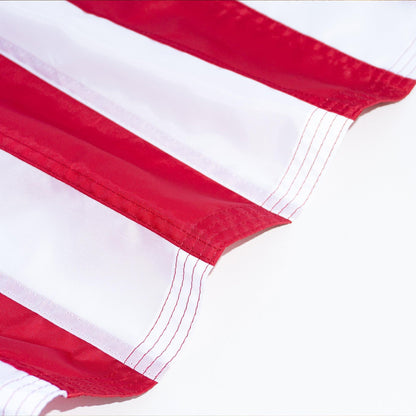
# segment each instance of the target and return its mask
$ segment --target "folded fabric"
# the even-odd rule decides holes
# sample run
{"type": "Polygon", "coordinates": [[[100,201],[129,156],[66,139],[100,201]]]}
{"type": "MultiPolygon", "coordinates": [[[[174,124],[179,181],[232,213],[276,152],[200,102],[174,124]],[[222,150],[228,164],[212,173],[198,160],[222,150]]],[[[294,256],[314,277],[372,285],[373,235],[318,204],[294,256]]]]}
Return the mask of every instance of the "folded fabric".
{"type": "Polygon", "coordinates": [[[401,100],[416,84],[416,3],[400,2],[143,1],[76,1],[62,2],[0,2],[0,361],[0,414],[39,414],[46,403],[58,396],[134,396],[145,392],[155,385],[180,352],[193,327],[200,304],[204,282],[225,249],[237,241],[271,227],[288,224],[299,215],[351,124],[366,107],[401,100]],[[383,30],[392,21],[396,22],[394,31],[383,30]]]}

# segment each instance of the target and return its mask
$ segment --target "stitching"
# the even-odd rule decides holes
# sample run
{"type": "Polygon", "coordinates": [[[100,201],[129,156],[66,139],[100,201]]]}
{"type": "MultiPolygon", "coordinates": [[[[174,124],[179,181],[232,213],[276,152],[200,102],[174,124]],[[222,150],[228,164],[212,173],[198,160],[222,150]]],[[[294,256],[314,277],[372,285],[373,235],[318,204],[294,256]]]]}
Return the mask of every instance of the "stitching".
{"type": "Polygon", "coordinates": [[[390,66],[388,70],[390,71],[398,64],[401,59],[413,45],[416,41],[416,37],[415,37],[408,46],[396,60],[393,65],[390,66]]]}
{"type": "Polygon", "coordinates": [[[192,292],[194,276],[195,269],[199,261],[199,259],[197,259],[193,268],[191,278],[191,284],[189,292],[184,310],[180,320],[174,333],[171,339],[167,345],[161,353],[156,357],[153,360],[147,367],[144,371],[143,374],[144,376],[148,370],[165,352],[169,347],[173,341],[181,326],[182,322],[187,310],[192,292]]]}
{"type": "MultiPolygon", "coordinates": [[[[323,98],[316,95],[298,91],[298,90],[280,85],[280,84],[252,74],[248,71],[243,70],[227,63],[223,63],[222,61],[194,48],[186,46],[182,43],[171,40],[161,35],[155,34],[151,31],[140,29],[132,29],[135,31],[151,38],[179,49],[213,63],[219,66],[233,71],[247,77],[260,82],[273,88],[290,94],[305,101],[308,100],[311,104],[316,105],[316,100],[320,100],[322,106],[328,105],[326,110],[344,114],[340,114],[346,117],[361,112],[361,109],[366,107],[372,98],[368,93],[360,91],[366,99],[364,101],[360,100],[356,96],[356,102],[352,104],[348,102],[341,103],[329,98],[323,98]]],[[[351,58],[355,61],[356,68],[363,67],[371,69],[373,74],[377,72],[377,75],[373,75],[369,82],[372,82],[378,76],[390,78],[398,83],[397,75],[381,72],[383,71],[364,62],[351,58]]],[[[386,83],[391,87],[395,86],[390,82],[386,83]]],[[[383,86],[384,82],[380,82],[381,86],[383,86]]],[[[385,91],[382,87],[380,91],[385,91]]]]}
{"type": "MultiPolygon", "coordinates": [[[[214,218],[218,221],[218,218],[222,216],[224,221],[230,218],[234,218],[235,213],[239,212],[252,213],[255,208],[250,206],[234,207],[236,206],[224,209],[221,208],[209,214],[201,219],[192,227],[192,231],[198,228],[205,222],[214,218]],[[231,211],[234,215],[227,215],[231,211]]],[[[188,246],[186,236],[181,245],[185,251],[193,251],[196,244],[195,238],[192,245],[188,246]]],[[[217,247],[211,244],[207,244],[205,248],[203,248],[199,256],[195,255],[195,257],[198,257],[202,260],[207,257],[203,254],[207,247],[213,247],[219,253],[222,249],[221,247],[217,247]]],[[[216,233],[211,235],[212,239],[213,240],[223,231],[219,229],[216,233]]],[[[226,223],[226,230],[230,230],[236,225],[226,223]]],[[[257,216],[267,216],[267,212],[263,213],[257,216]]],[[[207,233],[210,231],[207,229],[203,230],[207,233]]],[[[201,231],[195,235],[202,235],[201,231]]]]}
{"type": "MultiPolygon", "coordinates": [[[[78,174],[107,189],[111,192],[116,194],[122,198],[127,199],[122,195],[116,193],[104,185],[92,179],[80,172],[66,165],[47,155],[42,152],[36,150],[30,146],[26,144],[24,144],[4,133],[2,133],[6,136],[11,140],[15,141],[23,146],[28,148],[35,154],[39,154],[47,159],[60,165],[68,169],[68,170],[76,172],[78,174]]],[[[202,222],[207,220],[208,218],[220,215],[224,216],[225,212],[232,211],[245,211],[246,215],[249,213],[253,213],[254,208],[250,207],[240,207],[240,209],[233,207],[230,208],[225,210],[220,209],[208,215],[204,218],[199,221],[193,228],[194,229],[202,222]]],[[[189,233],[185,233],[186,235],[194,238],[194,246],[196,242],[195,240],[204,241],[189,233]]],[[[230,227],[227,223],[228,229],[225,226],[224,230],[232,229],[237,226],[232,223],[230,227]]],[[[256,220],[260,220],[261,218],[267,216],[265,212],[263,216],[258,214],[256,220]]],[[[213,238],[217,236],[224,231],[220,230],[212,236],[213,238]]],[[[211,244],[207,243],[206,245],[214,248],[219,251],[219,249],[211,244]]],[[[129,201],[136,205],[133,201],[129,201]]],[[[183,246],[184,242],[180,245],[183,246]]]]}
{"type": "MultiPolygon", "coordinates": [[[[236,237],[243,237],[249,235],[252,231],[254,229],[258,230],[258,227],[264,228],[266,225],[270,225],[276,223],[266,218],[260,218],[258,217],[247,220],[247,216],[243,216],[241,212],[236,212],[234,215],[234,219],[235,225],[232,227],[225,228],[218,230],[218,233],[211,238],[216,238],[220,235],[224,242],[224,247],[239,238],[236,237]]],[[[216,220],[217,224],[223,222],[223,218],[219,217],[216,220]]],[[[274,214],[270,214],[277,217],[274,218],[283,218],[274,214]]],[[[206,233],[210,232],[208,231],[203,231],[206,233]]],[[[282,221],[287,223],[287,220],[282,221]]]]}
{"type": "Polygon", "coordinates": [[[111,374],[105,377],[85,378],[60,377],[56,375],[42,371],[37,368],[2,355],[1,360],[30,373],[37,377],[47,380],[54,385],[63,390],[73,389],[85,391],[86,388],[89,394],[104,396],[130,396],[140,394],[148,390],[155,385],[155,381],[143,376],[143,379],[138,382],[137,377],[137,373],[126,377],[118,377],[114,379],[111,374]],[[96,380],[106,381],[104,388],[97,388],[96,380]]]}
{"type": "MultiPolygon", "coordinates": [[[[245,71],[211,56],[195,48],[189,47],[178,41],[172,40],[167,37],[145,29],[134,27],[133,31],[146,36],[175,48],[213,63],[223,68],[228,69],[262,83],[270,86],[275,89],[288,93],[305,101],[305,97],[312,101],[320,100],[323,106],[327,105],[326,110],[341,113],[348,112],[348,114],[339,114],[348,117],[354,117],[362,111],[372,100],[372,96],[365,92],[358,90],[360,94],[356,94],[356,103],[351,104],[347,98],[344,103],[330,98],[323,98],[316,95],[298,91],[298,90],[282,86],[274,81],[270,81],[262,77],[252,75],[249,71],[245,71]],[[357,96],[364,96],[365,100],[358,100],[357,96]]],[[[364,67],[364,70],[371,70],[372,76],[368,82],[374,82],[376,78],[380,77],[380,83],[379,87],[383,87],[385,83],[391,88],[395,88],[403,81],[400,76],[382,69],[373,66],[365,62],[356,59],[340,52],[343,56],[353,61],[353,66],[360,69],[364,67]]],[[[261,25],[261,29],[269,31],[270,24],[285,27],[285,26],[261,14],[260,21],[256,11],[256,21],[261,25]]],[[[228,6],[236,8],[242,7],[251,13],[254,11],[247,6],[237,3],[228,6]]],[[[333,49],[321,42],[317,41],[321,45],[325,46],[331,50],[333,49]]],[[[250,16],[246,15],[242,17],[247,17],[248,23],[251,23],[250,16]]],[[[386,89],[380,88],[385,94],[386,89]]],[[[311,103],[315,106],[315,101],[311,103]]],[[[391,92],[389,88],[387,92],[391,92]]],[[[256,31],[259,31],[257,26],[256,31]]]]}
{"type": "MultiPolygon", "coordinates": [[[[202,256],[202,252],[197,256],[197,260],[193,268],[191,279],[191,286],[190,291],[188,295],[187,302],[183,313],[179,323],[175,332],[168,344],[164,349],[146,368],[143,373],[143,376],[150,368],[163,354],[167,349],[174,339],[180,327],[188,306],[190,295],[191,297],[194,274],[195,269],[197,264],[202,256]]],[[[213,239],[222,233],[226,233],[234,227],[225,226],[221,229],[215,234],[210,237],[213,239]]],[[[182,286],[184,279],[185,275],[185,271],[186,259],[184,264],[182,286]]],[[[159,340],[163,334],[162,334],[151,348],[153,349],[156,344],[159,340]]],[[[221,222],[221,218],[215,217],[216,222],[221,222]]],[[[209,265],[207,265],[202,274],[201,279],[206,270],[209,265]]],[[[176,303],[177,304],[180,296],[180,292],[176,303]]],[[[174,311],[173,311],[169,320],[171,319],[174,311]]],[[[225,211],[220,214],[224,214],[227,210],[223,210],[225,211]]],[[[169,323],[166,326],[163,331],[164,332],[169,323]]],[[[143,359],[143,355],[139,362],[143,359]]],[[[134,368],[139,364],[137,363],[134,368]]]]}
{"type": "Polygon", "coordinates": [[[319,122],[316,128],[307,150],[305,154],[304,158],[299,168],[288,189],[284,195],[274,204],[270,210],[271,211],[287,196],[290,191],[300,172],[301,171],[304,164],[308,155],[317,133],[318,133],[319,130],[322,122],[325,117],[328,113],[329,112],[325,112],[319,122]]]}
{"type": "MultiPolygon", "coordinates": [[[[193,286],[195,269],[202,255],[202,252],[197,258],[197,260],[193,268],[191,278],[191,284],[185,307],[180,320],[174,333],[171,339],[161,353],[156,357],[153,360],[146,368],[143,373],[144,376],[151,367],[166,351],[174,340],[180,328],[187,311],[189,305],[189,301],[192,294],[192,290],[193,286]]],[[[165,327],[162,333],[151,349],[146,352],[136,364],[134,367],[135,369],[137,366],[144,357],[146,355],[152,350],[159,341],[166,329],[170,321],[175,310],[174,308],[168,323],[165,327]]],[[[223,229],[218,231],[212,238],[214,238],[218,235],[222,233],[228,232],[233,227],[224,227],[223,229]]],[[[182,282],[181,289],[184,281],[185,271],[185,266],[184,264],[183,274],[183,278],[182,282]]],[[[180,291],[175,307],[175,309],[179,300],[181,292],[180,291]]],[[[218,222],[221,219],[216,218],[218,222]]],[[[252,228],[250,223],[250,229],[252,228]]],[[[241,227],[238,228],[241,229],[241,227]]]]}
{"type": "Polygon", "coordinates": [[[43,385],[34,390],[30,391],[24,398],[21,402],[15,413],[16,416],[19,416],[19,412],[21,408],[23,405],[32,394],[35,393],[40,390],[50,386],[48,384],[44,384],[46,385],[43,385]]]}
{"type": "MultiPolygon", "coordinates": [[[[122,195],[112,190],[112,189],[79,171],[75,169],[16,139],[5,133],[0,131],[5,136],[3,137],[17,144],[4,142],[2,146],[5,150],[18,156],[32,165],[44,171],[52,172],[52,176],[64,178],[64,174],[59,174],[53,171],[54,169],[33,160],[33,156],[40,156],[59,165],[71,173],[72,172],[92,183],[97,185],[115,196],[119,199],[126,201],[137,207],[149,212],[156,217],[180,231],[184,234],[184,238],[181,242],[174,238],[165,236],[167,235],[158,229],[157,233],[175,244],[186,251],[194,251],[194,247],[198,241],[205,246],[204,252],[208,247],[215,251],[209,256],[202,255],[201,259],[211,264],[218,253],[222,251],[222,248],[214,245],[198,237],[199,234],[192,233],[202,222],[212,217],[218,217],[218,215],[223,215],[227,212],[232,211],[236,212],[243,211],[250,213],[250,217],[253,215],[254,207],[247,206],[233,207],[226,209],[221,208],[201,219],[192,227],[191,231],[187,231],[177,226],[172,222],[122,195]],[[25,150],[16,148],[16,144],[26,148],[32,153],[32,158],[24,155],[25,150]],[[192,247],[186,242],[189,237],[193,242],[192,247]],[[13,146],[13,150],[9,149],[13,146]]],[[[137,216],[123,211],[112,203],[106,200],[106,205],[118,212],[133,219],[136,222],[141,223],[137,216]]],[[[77,188],[87,194],[94,195],[99,199],[103,200],[103,195],[99,196],[96,191],[87,188],[79,183],[70,185],[77,188]]],[[[256,218],[267,217],[268,213],[267,211],[263,212],[256,212],[256,218]]],[[[215,233],[214,237],[219,235],[215,233]]],[[[147,224],[144,220],[142,223],[147,224]]]]}
{"type": "Polygon", "coordinates": [[[127,361],[134,353],[148,338],[158,322],[161,316],[167,302],[171,294],[171,293],[174,283],[176,275],[178,258],[181,249],[179,248],[178,248],[175,261],[174,271],[169,291],[157,318],[150,330],[144,339],[134,348],[123,362],[125,365],[127,361]]]}
{"type": "MultiPolygon", "coordinates": [[[[199,235],[209,234],[211,232],[211,235],[208,235],[209,241],[213,241],[219,236],[234,230],[241,231],[242,226],[246,225],[251,226],[252,223],[258,221],[267,221],[270,215],[276,215],[265,210],[260,213],[255,207],[250,206],[246,207],[241,207],[237,209],[233,207],[213,214],[195,224],[195,227],[199,226],[210,217],[215,217],[214,221],[210,225],[211,227],[216,226],[219,224],[224,224],[224,227],[217,229],[216,233],[213,235],[209,228],[202,229],[199,233],[199,235]],[[230,218],[234,221],[230,223],[225,222],[229,219],[228,212],[230,211],[234,214],[230,218]],[[237,224],[236,218],[240,215],[244,217],[237,224]]],[[[205,247],[196,256],[203,260],[204,254],[205,247]]],[[[228,244],[225,242],[219,252],[223,250],[223,247],[228,244]]]]}
{"type": "Polygon", "coordinates": [[[291,203],[296,199],[303,187],[314,165],[326,139],[331,129],[333,124],[338,117],[338,115],[335,115],[327,130],[318,150],[315,155],[314,159],[303,181],[294,197],[289,201],[286,204],[279,212],[279,214],[291,203]]]}
{"type": "Polygon", "coordinates": [[[300,209],[305,205],[312,193],[324,170],[331,155],[341,134],[345,127],[345,126],[349,120],[345,120],[343,125],[339,132],[337,137],[326,160],[317,178],[316,179],[314,184],[305,201],[299,206],[290,214],[288,218],[290,218],[300,209]]]}
{"type": "Polygon", "coordinates": [[[42,405],[42,403],[50,397],[56,394],[58,392],[54,391],[45,396],[37,403],[33,409],[33,410],[31,414],[36,415],[36,411],[38,408],[38,407],[42,405]]]}
{"type": "Polygon", "coordinates": [[[318,109],[318,107],[316,107],[312,113],[310,115],[306,123],[297,145],[297,146],[289,164],[285,172],[276,188],[272,191],[266,199],[261,205],[263,207],[266,203],[271,197],[273,195],[277,192],[288,173],[296,156],[301,143],[310,121],[311,121],[313,115],[315,114],[318,109]]]}
{"type": "MultiPolygon", "coordinates": [[[[167,301],[171,294],[175,279],[176,275],[178,258],[180,251],[180,247],[178,249],[175,261],[174,273],[169,291],[169,292],[165,300],[161,310],[156,321],[143,341],[133,349],[123,363],[126,363],[127,361],[133,354],[146,340],[150,335],[160,318],[167,301]]],[[[203,218],[195,224],[192,230],[196,229],[197,225],[215,215],[216,212],[210,214],[203,218]]],[[[135,369],[139,363],[144,357],[147,353],[142,356],[140,360],[135,365],[133,368],[135,369]]],[[[181,244],[184,245],[185,237],[181,244]]],[[[220,213],[222,214],[228,210],[226,210],[220,213]]],[[[187,259],[187,257],[184,264],[184,268],[187,259]]],[[[154,347],[157,342],[152,347],[154,347]]],[[[179,295],[180,298],[180,292],[179,295]]],[[[188,256],[189,258],[189,253],[188,256]]]]}
{"type": "Polygon", "coordinates": [[[29,374],[26,374],[22,376],[11,380],[7,382],[0,386],[0,390],[1,390],[8,385],[21,380],[27,377],[29,377],[29,374]]]}
{"type": "Polygon", "coordinates": [[[186,334],[178,350],[156,375],[153,380],[157,380],[157,379],[161,373],[173,360],[178,354],[181,350],[185,342],[188,337],[194,321],[196,316],[197,311],[199,306],[201,295],[202,284],[203,278],[207,269],[209,265],[207,265],[202,275],[200,280],[198,297],[196,307],[190,324],[186,334]]]}
{"type": "Polygon", "coordinates": [[[176,302],[169,318],[169,319],[162,332],[154,343],[151,348],[147,350],[147,351],[140,359],[135,365],[133,368],[136,369],[136,368],[143,359],[149,352],[153,350],[153,349],[161,339],[170,323],[175,311],[179,301],[183,286],[185,279],[185,271],[186,263],[190,255],[189,253],[184,261],[182,279],[181,284],[176,302]]]}
{"type": "MultiPolygon", "coordinates": [[[[206,242],[191,234],[187,231],[177,226],[177,225],[163,217],[154,211],[142,205],[111,189],[107,186],[100,182],[88,176],[76,169],[67,165],[24,143],[10,136],[2,131],[0,131],[6,137],[22,146],[27,148],[34,153],[40,155],[46,159],[53,162],[70,171],[86,179],[95,184],[104,188],[105,190],[126,201],[129,202],[139,208],[150,213],[159,219],[169,224],[173,227],[182,232],[186,235],[203,243],[204,244],[209,246],[214,249],[218,250],[218,247],[212,245],[206,242]]],[[[80,185],[76,185],[78,186],[86,191],[86,189],[80,185]]],[[[87,191],[92,193],[94,191],[87,191]]],[[[45,166],[43,169],[47,169],[45,166]]],[[[19,152],[16,150],[17,154],[19,152]]]]}
{"type": "MultiPolygon", "coordinates": [[[[52,161],[62,166],[67,167],[65,164],[61,163],[45,154],[34,149],[32,147],[25,144],[21,143],[8,135],[4,134],[6,136],[22,145],[24,147],[26,147],[36,154],[40,154],[47,159],[52,161]]],[[[194,227],[195,228],[202,222],[206,220],[211,217],[218,216],[218,214],[223,215],[229,211],[238,211],[238,209],[234,207],[224,210],[219,209],[215,212],[208,215],[204,218],[199,221],[194,227]]],[[[253,212],[254,208],[248,207],[242,207],[246,213],[253,212]]],[[[194,237],[194,245],[196,241],[204,241],[196,237],[192,234],[186,233],[189,237],[190,236],[194,237]]],[[[75,172],[81,174],[79,175],[88,178],[88,177],[80,172],[77,171],[75,172]]],[[[263,216],[266,216],[266,212],[264,215],[257,215],[257,219],[259,219],[263,216]]],[[[213,247],[217,250],[220,250],[211,244],[208,243],[209,247],[213,247]]],[[[221,233],[219,230],[213,237],[215,237],[221,233]]],[[[127,360],[131,355],[134,351],[125,359],[127,360]]],[[[75,170],[69,167],[69,170],[75,171],[75,170]]],[[[232,227],[228,227],[230,229],[236,225],[232,224],[232,227]]],[[[181,246],[183,246],[185,242],[182,242],[181,246]]],[[[125,196],[120,195],[122,199],[125,196]]],[[[109,190],[110,192],[114,192],[110,189],[109,190]]],[[[94,180],[93,179],[93,182],[98,183],[94,180]]],[[[104,188],[108,188],[103,185],[104,188]]],[[[100,185],[103,184],[97,183],[100,185]]]]}
{"type": "Polygon", "coordinates": [[[401,67],[402,68],[396,71],[398,72],[403,72],[406,67],[411,63],[416,56],[416,52],[414,52],[405,64],[405,65],[401,67]]]}
{"type": "MultiPolygon", "coordinates": [[[[144,343],[150,334],[150,333],[154,328],[161,315],[169,297],[170,297],[171,292],[175,280],[177,268],[177,263],[180,250],[179,248],[177,254],[175,261],[174,275],[172,280],[170,289],[157,319],[155,323],[148,334],[142,342],[137,346],[134,349],[129,355],[124,362],[125,363],[130,356],[144,343]]],[[[133,368],[135,369],[140,362],[150,350],[153,349],[163,334],[167,327],[173,314],[180,297],[181,292],[184,279],[185,268],[186,262],[189,256],[189,253],[185,260],[183,268],[183,278],[181,288],[178,297],[177,301],[169,319],[168,323],[165,327],[162,333],[152,347],[152,348],[147,351],[140,359],[133,368]]],[[[192,231],[203,221],[215,215],[215,213],[212,213],[202,219],[196,224],[193,226],[192,231]]],[[[183,246],[185,238],[182,243],[183,246]]],[[[225,209],[221,214],[226,211],[225,209]]],[[[195,246],[195,241],[194,244],[195,246]]],[[[198,260],[199,262],[199,257],[198,260]]]]}
{"type": "MultiPolygon", "coordinates": [[[[186,334],[179,348],[176,352],[163,366],[153,379],[156,380],[160,374],[168,365],[177,356],[185,342],[189,334],[196,316],[201,295],[202,281],[205,273],[210,265],[207,264],[204,270],[201,275],[199,287],[198,297],[193,316],[186,334]]],[[[191,295],[193,282],[194,272],[197,264],[199,260],[199,257],[195,264],[192,272],[191,287],[190,292],[188,296],[187,303],[179,324],[171,340],[167,346],[158,357],[155,358],[149,366],[144,370],[144,375],[150,367],[160,358],[167,349],[171,343],[174,339],[179,329],[182,322],[184,316],[185,316],[188,305],[189,299],[191,295]]]]}
{"type": "MultiPolygon", "coordinates": [[[[218,210],[197,222],[194,226],[193,229],[201,226],[205,220],[205,222],[212,217],[215,217],[215,221],[210,224],[211,228],[215,224],[224,223],[225,227],[220,229],[214,234],[206,227],[200,231],[198,235],[202,236],[202,235],[211,233],[208,241],[212,241],[225,232],[235,229],[240,230],[243,224],[248,224],[251,226],[252,222],[259,221],[265,221],[266,223],[270,223],[271,217],[276,215],[264,209],[260,211],[254,206],[244,206],[242,207],[233,207],[226,209],[218,210]],[[235,219],[239,215],[241,215],[245,218],[237,224],[235,219]],[[230,217],[234,221],[230,224],[226,222],[230,217]],[[232,215],[227,214],[231,211],[232,215]]],[[[207,250],[207,246],[202,248],[200,253],[194,256],[198,257],[202,260],[208,256],[202,254],[207,250]]],[[[227,243],[223,242],[222,247],[217,250],[215,256],[222,252],[227,243]]],[[[187,248],[194,252],[195,240],[193,246],[187,248]]],[[[210,257],[215,259],[214,254],[210,257]]],[[[184,248],[185,244],[182,245],[184,248]]]]}
{"type": "Polygon", "coordinates": [[[12,399],[17,392],[26,387],[33,384],[39,382],[37,381],[41,381],[37,378],[26,384],[21,385],[16,388],[11,394],[4,405],[3,408],[2,416],[5,416],[6,412],[6,409],[12,399]]]}
{"type": "MultiPolygon", "coordinates": [[[[31,375],[38,378],[50,380],[55,380],[52,384],[59,383],[63,380],[67,381],[69,378],[67,377],[51,376],[47,373],[45,373],[36,367],[29,364],[25,364],[21,362],[8,357],[0,353],[0,360],[10,364],[10,365],[23,369],[22,371],[30,372],[32,374],[28,374],[21,378],[28,377],[31,375]]],[[[117,372],[111,372],[108,376],[100,377],[88,377],[78,378],[79,381],[95,383],[98,381],[107,381],[108,384],[112,384],[116,385],[120,381],[125,381],[131,379],[136,380],[137,374],[132,375],[120,378],[115,381],[113,379],[117,372]]],[[[18,380],[13,380],[7,384],[18,380]]]]}
{"type": "Polygon", "coordinates": [[[407,77],[410,77],[415,70],[416,68],[416,64],[410,71],[407,75],[407,77]]]}

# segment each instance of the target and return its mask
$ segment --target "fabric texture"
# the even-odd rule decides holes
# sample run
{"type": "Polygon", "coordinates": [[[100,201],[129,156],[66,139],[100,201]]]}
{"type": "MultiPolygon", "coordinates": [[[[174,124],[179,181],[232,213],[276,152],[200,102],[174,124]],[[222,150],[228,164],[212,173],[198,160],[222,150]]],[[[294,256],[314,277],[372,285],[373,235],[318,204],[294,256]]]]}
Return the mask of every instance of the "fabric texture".
{"type": "Polygon", "coordinates": [[[196,321],[205,283],[224,250],[242,239],[275,226],[287,225],[301,213],[353,121],[369,106],[402,100],[416,84],[416,8],[404,2],[386,2],[376,11],[366,5],[357,31],[347,29],[356,15],[358,6],[340,2],[310,2],[301,12],[299,2],[175,1],[73,1],[65,2],[0,2],[0,193],[3,199],[0,209],[0,355],[0,411],[4,414],[39,414],[45,404],[56,396],[132,396],[142,394],[157,384],[183,348],[196,321]],[[381,37],[373,35],[391,12],[400,28],[381,37]]]}

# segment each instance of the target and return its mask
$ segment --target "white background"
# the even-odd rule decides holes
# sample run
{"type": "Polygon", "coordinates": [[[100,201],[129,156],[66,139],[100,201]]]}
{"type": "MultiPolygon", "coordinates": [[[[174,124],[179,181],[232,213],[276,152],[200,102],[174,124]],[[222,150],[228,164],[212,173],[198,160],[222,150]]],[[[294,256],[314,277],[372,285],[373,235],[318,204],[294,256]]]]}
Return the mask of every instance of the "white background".
{"type": "Polygon", "coordinates": [[[360,117],[350,130],[303,213],[294,224],[268,231],[228,251],[208,278],[199,318],[183,351],[159,385],[141,397],[126,400],[92,398],[56,399],[43,412],[50,415],[313,415],[416,415],[416,283],[415,246],[416,224],[416,90],[402,102],[377,108],[360,117]]]}

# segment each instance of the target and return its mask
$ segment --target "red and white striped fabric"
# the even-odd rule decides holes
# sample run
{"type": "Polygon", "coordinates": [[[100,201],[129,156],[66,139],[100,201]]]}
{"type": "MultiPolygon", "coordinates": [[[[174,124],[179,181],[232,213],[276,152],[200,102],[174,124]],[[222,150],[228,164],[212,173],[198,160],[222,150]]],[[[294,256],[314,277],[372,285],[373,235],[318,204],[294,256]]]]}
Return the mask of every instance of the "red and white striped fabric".
{"type": "Polygon", "coordinates": [[[403,99],[416,84],[416,3],[406,2],[351,2],[123,1],[0,2],[0,310],[0,414],[39,414],[46,402],[58,396],[135,396],[153,387],[181,350],[195,322],[205,281],[224,249],[239,240],[270,227],[288,224],[299,215],[351,124],[365,108],[403,99]],[[393,21],[395,31],[383,30],[393,21]]]}

